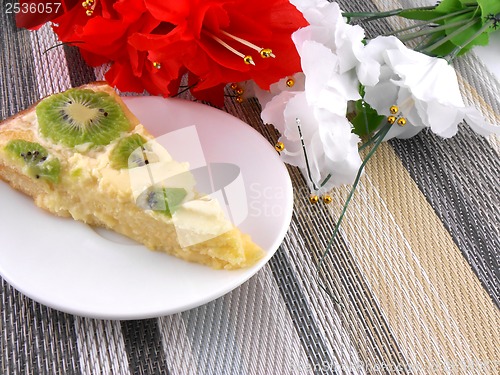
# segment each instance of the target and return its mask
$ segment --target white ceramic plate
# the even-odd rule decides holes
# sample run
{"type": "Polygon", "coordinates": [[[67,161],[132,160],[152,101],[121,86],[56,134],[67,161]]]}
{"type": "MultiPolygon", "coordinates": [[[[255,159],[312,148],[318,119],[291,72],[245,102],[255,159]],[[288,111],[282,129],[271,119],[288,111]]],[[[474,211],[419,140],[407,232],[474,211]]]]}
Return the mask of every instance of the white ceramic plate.
{"type": "Polygon", "coordinates": [[[134,97],[124,99],[130,109],[155,136],[192,125],[196,126],[206,160],[210,163],[232,163],[239,166],[247,194],[248,215],[239,227],[253,237],[254,241],[266,250],[266,256],[252,268],[233,271],[214,270],[204,266],[188,263],[167,255],[150,251],[140,245],[114,233],[97,229],[69,219],[55,217],[36,207],[31,199],[11,189],[7,184],[0,181],[0,273],[7,282],[32,299],[56,309],[81,316],[106,319],[137,319],[166,315],[186,310],[208,302],[221,296],[242,284],[264,266],[282,242],[291,220],[293,200],[291,182],[285,167],[270,144],[255,130],[240,120],[222,111],[189,101],[151,97],[134,97]]]}

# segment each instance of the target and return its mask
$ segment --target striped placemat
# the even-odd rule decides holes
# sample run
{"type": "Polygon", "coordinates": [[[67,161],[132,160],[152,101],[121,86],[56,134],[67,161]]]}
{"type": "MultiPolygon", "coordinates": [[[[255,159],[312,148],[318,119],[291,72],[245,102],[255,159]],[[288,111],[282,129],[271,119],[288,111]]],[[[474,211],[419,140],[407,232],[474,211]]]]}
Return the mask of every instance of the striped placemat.
{"type": "MultiPolygon", "coordinates": [[[[258,274],[233,292],[198,308],[170,316],[130,321],[99,320],[75,316],[51,309],[29,299],[2,280],[0,291],[0,374],[7,374],[350,374],[403,373],[426,374],[500,374],[500,305],[499,200],[498,196],[499,164],[497,138],[480,139],[463,125],[455,138],[444,140],[426,131],[409,140],[395,140],[383,145],[370,161],[330,253],[318,274],[317,263],[322,256],[349,189],[334,189],[332,205],[309,205],[305,180],[297,169],[289,168],[294,187],[294,214],[288,234],[276,254],[258,274]],[[326,285],[333,299],[321,289],[318,280],[326,285]]],[[[105,69],[91,69],[85,65],[74,48],[66,47],[43,52],[58,42],[47,26],[34,33],[16,29],[12,17],[1,15],[2,45],[0,52],[0,118],[5,118],[27,107],[46,95],[101,78],[105,69]]],[[[495,123],[499,124],[499,84],[472,53],[456,61],[465,100],[476,105],[495,123]]],[[[273,144],[278,135],[272,126],[262,124],[259,105],[253,99],[240,104],[228,96],[223,109],[253,126],[273,144]]],[[[342,2],[348,10],[387,9],[395,5],[388,1],[346,1],[342,2]]],[[[394,27],[391,21],[375,22],[368,30],[372,33],[394,27]]]]}

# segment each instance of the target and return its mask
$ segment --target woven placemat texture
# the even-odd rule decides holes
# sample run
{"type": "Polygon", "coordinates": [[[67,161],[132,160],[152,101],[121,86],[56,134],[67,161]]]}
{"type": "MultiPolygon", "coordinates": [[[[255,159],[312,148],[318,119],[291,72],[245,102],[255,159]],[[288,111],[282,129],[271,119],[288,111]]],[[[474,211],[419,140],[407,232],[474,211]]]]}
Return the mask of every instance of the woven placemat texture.
{"type": "MultiPolygon", "coordinates": [[[[233,292],[198,308],[174,315],[143,320],[123,321],[100,320],[69,315],[44,306],[24,296],[2,279],[0,289],[0,374],[384,374],[397,373],[430,374],[500,374],[500,263],[498,182],[499,178],[498,138],[481,139],[463,125],[455,138],[446,141],[426,131],[409,140],[395,140],[383,145],[369,163],[339,233],[326,257],[324,253],[348,192],[348,187],[332,190],[333,204],[310,206],[304,177],[296,168],[288,168],[294,188],[294,213],[288,233],[276,254],[258,274],[233,292]]],[[[56,48],[43,53],[58,42],[47,25],[35,32],[16,29],[12,17],[1,15],[2,45],[0,52],[0,118],[4,119],[31,105],[44,96],[102,78],[106,67],[92,69],[85,65],[76,49],[71,47],[56,48]]],[[[500,85],[474,54],[455,61],[466,103],[474,103],[493,123],[500,124],[500,85]]],[[[253,126],[273,145],[279,135],[273,127],[262,123],[259,104],[252,98],[239,105],[229,94],[223,109],[253,126]]],[[[396,1],[345,1],[339,2],[348,10],[390,9],[401,5],[396,1]]],[[[399,26],[390,19],[366,25],[368,34],[374,34],[399,26]]],[[[422,2],[402,1],[405,7],[422,2]]]]}

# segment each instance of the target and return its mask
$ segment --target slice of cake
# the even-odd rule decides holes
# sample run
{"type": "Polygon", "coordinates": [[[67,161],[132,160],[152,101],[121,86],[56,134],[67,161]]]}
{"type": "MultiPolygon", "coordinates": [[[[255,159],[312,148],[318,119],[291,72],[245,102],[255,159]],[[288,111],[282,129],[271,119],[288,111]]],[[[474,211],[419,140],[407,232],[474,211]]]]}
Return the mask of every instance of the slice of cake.
{"type": "Polygon", "coordinates": [[[0,123],[0,177],[16,189],[32,197],[38,206],[56,215],[74,218],[90,225],[106,227],[131,238],[154,250],[158,250],[183,259],[221,269],[235,269],[250,266],[263,256],[263,250],[231,224],[217,200],[194,190],[196,183],[187,163],[175,161],[163,147],[153,138],[110,87],[104,83],[94,83],[47,97],[34,106],[0,123]]]}

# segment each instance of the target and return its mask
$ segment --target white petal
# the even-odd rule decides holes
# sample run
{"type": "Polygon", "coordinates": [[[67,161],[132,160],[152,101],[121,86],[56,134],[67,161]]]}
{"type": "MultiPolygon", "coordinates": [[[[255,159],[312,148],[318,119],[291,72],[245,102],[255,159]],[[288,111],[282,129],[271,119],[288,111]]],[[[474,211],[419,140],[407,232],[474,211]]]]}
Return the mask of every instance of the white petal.
{"type": "Polygon", "coordinates": [[[392,105],[396,104],[398,96],[398,92],[399,88],[390,81],[382,81],[376,85],[372,87],[365,87],[365,93],[364,100],[380,114],[383,115],[389,115],[389,110],[392,105]]]}
{"type": "Polygon", "coordinates": [[[376,61],[380,64],[386,63],[386,51],[393,49],[399,49],[401,44],[400,40],[393,36],[378,36],[368,42],[365,48],[365,54],[372,60],[376,61]]]}
{"type": "Polygon", "coordinates": [[[340,115],[345,115],[347,108],[347,100],[357,100],[360,96],[358,90],[358,82],[354,73],[342,75],[338,74],[338,65],[339,57],[334,54],[327,48],[321,44],[313,41],[307,41],[303,43],[302,67],[306,77],[305,86],[308,103],[311,105],[327,109],[340,115]]]}
{"type": "Polygon", "coordinates": [[[394,72],[400,76],[404,85],[410,88],[414,96],[419,100],[427,101],[436,100],[443,104],[447,104],[459,107],[464,107],[455,71],[444,59],[432,58],[417,52],[409,51],[412,53],[391,50],[386,52],[393,65],[394,72]],[[408,61],[403,59],[408,57],[408,61]]]}
{"type": "Polygon", "coordinates": [[[373,86],[378,83],[380,75],[381,67],[379,63],[373,60],[366,56],[360,57],[358,54],[358,58],[360,62],[356,67],[356,73],[359,80],[362,85],[367,86],[373,86]]]}
{"type": "Polygon", "coordinates": [[[459,112],[457,108],[452,106],[444,105],[437,102],[429,102],[427,105],[427,109],[428,123],[434,133],[442,137],[447,138],[454,136],[458,130],[458,124],[462,121],[463,117],[461,117],[459,112]]]}
{"type": "Polygon", "coordinates": [[[298,94],[294,92],[282,92],[282,93],[274,97],[266,104],[261,113],[261,118],[264,123],[271,124],[274,126],[283,134],[285,130],[285,123],[284,112],[286,108],[288,101],[296,95],[298,94]]]}
{"type": "Polygon", "coordinates": [[[330,116],[329,121],[321,121],[319,128],[319,132],[322,142],[325,146],[325,155],[332,161],[342,161],[349,152],[353,149],[357,149],[357,144],[359,140],[359,137],[352,133],[350,124],[345,117],[338,116],[334,115],[335,116],[330,116]]]}
{"type": "Polygon", "coordinates": [[[283,113],[285,121],[285,128],[283,132],[287,139],[294,140],[299,140],[300,138],[297,121],[299,121],[302,134],[303,137],[306,141],[312,139],[313,135],[318,131],[318,122],[315,116],[313,107],[310,106],[307,101],[305,92],[301,92],[290,99],[283,113]]]}

